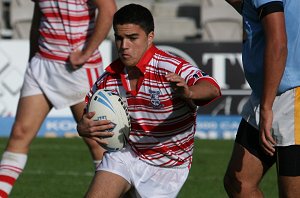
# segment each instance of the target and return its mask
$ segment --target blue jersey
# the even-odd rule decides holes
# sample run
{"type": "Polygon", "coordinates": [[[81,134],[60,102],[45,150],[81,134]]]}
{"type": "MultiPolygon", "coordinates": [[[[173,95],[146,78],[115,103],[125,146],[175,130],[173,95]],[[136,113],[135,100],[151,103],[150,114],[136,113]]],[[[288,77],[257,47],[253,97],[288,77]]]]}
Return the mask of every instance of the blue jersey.
{"type": "Polygon", "coordinates": [[[244,0],[242,11],[244,27],[247,34],[247,38],[243,46],[243,65],[246,78],[255,95],[260,98],[263,86],[263,66],[265,43],[264,33],[262,24],[259,18],[258,8],[263,5],[270,2],[283,2],[285,21],[286,25],[288,53],[286,65],[284,73],[278,89],[278,95],[292,88],[300,86],[300,19],[299,15],[300,5],[300,0],[244,0]]]}

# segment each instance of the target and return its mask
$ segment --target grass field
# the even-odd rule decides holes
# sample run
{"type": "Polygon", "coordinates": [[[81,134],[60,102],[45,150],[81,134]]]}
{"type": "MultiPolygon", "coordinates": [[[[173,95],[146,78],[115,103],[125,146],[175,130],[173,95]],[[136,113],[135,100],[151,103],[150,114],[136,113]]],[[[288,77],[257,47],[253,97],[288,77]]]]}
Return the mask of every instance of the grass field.
{"type": "MultiPolygon", "coordinates": [[[[28,162],[24,172],[17,181],[15,187],[12,192],[10,198],[78,198],[83,197],[84,194],[93,176],[93,166],[90,155],[84,143],[78,138],[69,139],[65,138],[48,139],[42,138],[36,138],[32,144],[28,162]]],[[[222,180],[231,152],[233,141],[207,140],[196,140],[193,164],[191,170],[189,177],[178,197],[183,198],[218,198],[227,197],[223,188],[222,180]]],[[[262,181],[262,188],[266,197],[277,197],[276,173],[274,167],[262,181]]],[[[0,138],[0,142],[1,154],[5,146],[7,138],[0,138]]]]}

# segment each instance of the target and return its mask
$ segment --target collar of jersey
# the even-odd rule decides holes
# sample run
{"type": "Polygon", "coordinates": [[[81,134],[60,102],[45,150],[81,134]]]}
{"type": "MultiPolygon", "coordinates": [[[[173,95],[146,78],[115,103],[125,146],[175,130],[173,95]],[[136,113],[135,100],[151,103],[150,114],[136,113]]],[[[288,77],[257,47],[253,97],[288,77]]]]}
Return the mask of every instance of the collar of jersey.
{"type": "MultiPolygon", "coordinates": [[[[140,72],[144,73],[146,69],[146,67],[153,56],[155,52],[159,51],[158,50],[153,44],[145,53],[137,64],[137,67],[142,71],[140,72]]],[[[113,74],[124,74],[124,65],[119,58],[118,58],[106,68],[106,71],[113,74]]]]}

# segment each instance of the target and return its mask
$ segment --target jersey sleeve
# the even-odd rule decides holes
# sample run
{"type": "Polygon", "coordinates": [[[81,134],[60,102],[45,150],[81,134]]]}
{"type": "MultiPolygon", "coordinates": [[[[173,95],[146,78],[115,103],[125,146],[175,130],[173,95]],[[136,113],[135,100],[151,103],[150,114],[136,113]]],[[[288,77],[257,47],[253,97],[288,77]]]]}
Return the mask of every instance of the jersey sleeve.
{"type": "Polygon", "coordinates": [[[254,4],[257,9],[258,16],[260,20],[267,15],[276,12],[283,12],[284,10],[283,2],[280,0],[254,0],[254,4]]]}
{"type": "Polygon", "coordinates": [[[252,0],[253,5],[257,8],[262,7],[260,6],[266,5],[270,3],[282,2],[281,3],[284,1],[280,0],[252,0]]]}
{"type": "MultiPolygon", "coordinates": [[[[188,86],[190,86],[194,85],[198,82],[202,80],[206,80],[207,81],[212,85],[216,87],[219,91],[221,93],[220,87],[215,79],[207,74],[203,71],[197,67],[192,65],[188,63],[184,63],[183,65],[182,63],[182,67],[177,67],[180,69],[177,69],[176,73],[185,79],[186,82],[188,86]]],[[[208,101],[194,101],[197,106],[202,106],[207,104],[218,98],[218,97],[208,101]]]]}

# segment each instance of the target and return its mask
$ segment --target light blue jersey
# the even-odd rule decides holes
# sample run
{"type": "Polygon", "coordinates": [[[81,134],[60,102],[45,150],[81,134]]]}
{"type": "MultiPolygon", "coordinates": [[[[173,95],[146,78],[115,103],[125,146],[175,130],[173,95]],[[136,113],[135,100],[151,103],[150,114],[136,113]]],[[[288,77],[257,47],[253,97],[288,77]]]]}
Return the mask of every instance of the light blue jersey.
{"type": "Polygon", "coordinates": [[[300,0],[244,0],[242,13],[245,31],[247,32],[247,39],[244,43],[243,48],[243,65],[246,78],[256,96],[260,97],[262,91],[263,81],[263,66],[265,43],[263,27],[258,15],[258,8],[263,5],[270,2],[282,2],[284,7],[284,11],[288,44],[288,53],[286,65],[283,77],[278,89],[278,95],[292,88],[300,86],[300,0]]]}

